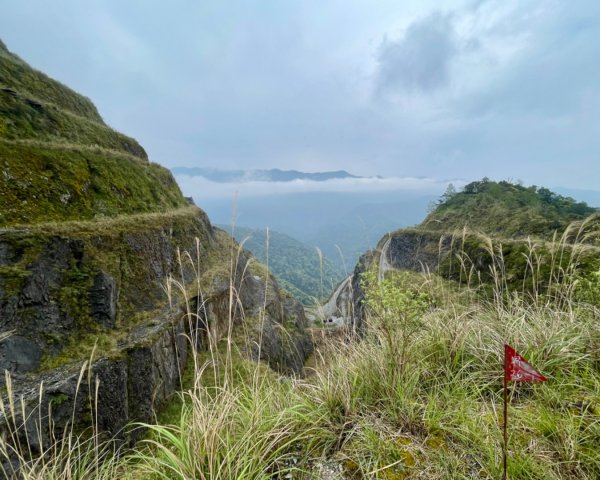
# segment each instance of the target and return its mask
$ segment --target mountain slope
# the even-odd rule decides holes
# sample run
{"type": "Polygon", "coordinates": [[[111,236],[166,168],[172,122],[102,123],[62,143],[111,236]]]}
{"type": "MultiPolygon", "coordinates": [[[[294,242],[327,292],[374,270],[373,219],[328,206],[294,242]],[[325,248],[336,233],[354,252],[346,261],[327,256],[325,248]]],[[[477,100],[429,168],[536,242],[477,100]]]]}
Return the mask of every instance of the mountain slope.
{"type": "Polygon", "coordinates": [[[0,226],[18,223],[89,219],[95,217],[161,211],[184,206],[186,203],[171,173],[161,166],[148,162],[146,152],[135,140],[111,129],[105,124],[91,101],[29,66],[0,43],[0,165],[2,172],[0,179],[0,226]]]}
{"type": "Polygon", "coordinates": [[[103,123],[102,119],[91,100],[75,92],[59,82],[32,68],[17,56],[9,51],[4,43],[0,39],[0,60],[2,67],[0,71],[0,81],[4,88],[12,88],[16,89],[15,96],[19,93],[34,98],[47,104],[51,104],[65,111],[95,122],[103,123]]]}
{"type": "MultiPolygon", "coordinates": [[[[11,416],[0,415],[0,431],[5,432],[9,421],[19,432],[30,430],[29,418],[49,419],[36,427],[35,441],[45,445],[62,432],[88,428],[92,417],[100,430],[132,444],[140,437],[140,431],[125,431],[128,422],[151,421],[156,411],[171,400],[192,349],[203,350],[209,341],[216,341],[235,323],[235,340],[248,357],[262,360],[278,371],[299,373],[312,347],[302,306],[291,296],[280,291],[274,279],[244,251],[233,270],[230,254],[238,249],[225,233],[213,228],[205,212],[185,201],[170,171],[148,161],[143,148],[136,141],[107,127],[90,101],[25,64],[1,44],[0,53],[0,370],[8,374],[0,376],[0,403],[6,405],[8,392],[23,400],[23,409],[11,416]],[[189,322],[181,310],[183,301],[178,287],[197,288],[193,299],[196,322],[189,322]],[[89,374],[80,378],[78,372],[84,361],[89,362],[89,374]],[[84,400],[89,393],[98,400],[94,408],[84,400]],[[240,295],[230,304],[233,289],[240,295]]],[[[14,464],[15,444],[0,450],[0,473],[14,464]]]]}
{"type": "Polygon", "coordinates": [[[575,279],[575,298],[600,304],[600,216],[597,210],[570,198],[558,195],[545,188],[525,187],[507,182],[493,182],[486,179],[468,184],[460,194],[450,189],[442,196],[433,212],[417,227],[399,229],[381,238],[374,249],[362,255],[354,271],[350,295],[353,299],[354,321],[359,327],[365,318],[363,276],[365,272],[375,269],[380,279],[389,271],[399,270],[426,271],[479,288],[481,292],[501,298],[507,291],[519,289],[536,297],[541,293],[553,295],[549,287],[557,288],[575,279]]]}
{"type": "Polygon", "coordinates": [[[290,292],[304,304],[312,304],[325,295],[344,277],[343,272],[327,258],[322,258],[322,266],[317,250],[287,235],[269,230],[268,235],[266,230],[235,227],[234,237],[259,260],[263,263],[268,263],[269,268],[279,281],[280,285],[290,292]]]}

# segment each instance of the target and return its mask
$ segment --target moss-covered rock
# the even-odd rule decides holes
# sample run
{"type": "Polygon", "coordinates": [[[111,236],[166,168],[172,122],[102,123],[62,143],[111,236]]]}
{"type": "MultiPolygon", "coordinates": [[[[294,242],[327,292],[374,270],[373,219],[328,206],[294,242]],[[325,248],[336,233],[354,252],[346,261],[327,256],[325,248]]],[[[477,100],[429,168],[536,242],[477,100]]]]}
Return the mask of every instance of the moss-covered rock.
{"type": "MultiPolygon", "coordinates": [[[[48,363],[55,366],[65,351],[76,350],[83,344],[94,344],[90,336],[111,335],[119,336],[123,330],[134,325],[142,312],[162,307],[166,301],[163,285],[166,277],[177,269],[177,248],[193,249],[196,237],[202,246],[204,252],[216,248],[211,225],[203,212],[195,207],[189,207],[177,213],[158,215],[129,217],[125,219],[90,222],[87,226],[96,228],[87,231],[81,222],[74,225],[67,223],[57,225],[54,229],[14,229],[0,233],[0,250],[5,252],[0,273],[0,307],[1,327],[36,344],[48,363]]],[[[16,372],[33,369],[30,361],[26,367],[14,362],[4,363],[0,360],[0,367],[16,372]]],[[[14,341],[8,338],[4,348],[14,341]]]]}
{"type": "MultiPolygon", "coordinates": [[[[484,295],[501,295],[509,291],[519,291],[537,296],[553,295],[558,292],[575,293],[578,299],[593,298],[595,276],[600,269],[600,249],[592,244],[580,241],[570,244],[568,235],[559,241],[512,239],[499,239],[466,230],[445,233],[420,229],[402,229],[382,238],[375,250],[364,256],[353,274],[355,311],[358,323],[363,318],[362,301],[364,297],[360,283],[361,275],[370,269],[377,269],[382,276],[389,270],[407,270],[435,273],[464,285],[476,288],[484,295]]],[[[580,239],[588,239],[594,236],[581,231],[580,239]]]]}

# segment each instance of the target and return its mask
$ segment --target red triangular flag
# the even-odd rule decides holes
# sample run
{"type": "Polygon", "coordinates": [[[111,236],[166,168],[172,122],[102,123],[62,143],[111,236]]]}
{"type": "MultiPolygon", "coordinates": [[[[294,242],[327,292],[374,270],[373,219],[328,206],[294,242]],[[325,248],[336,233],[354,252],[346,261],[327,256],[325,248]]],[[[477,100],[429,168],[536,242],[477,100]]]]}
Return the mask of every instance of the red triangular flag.
{"type": "Polygon", "coordinates": [[[505,344],[505,375],[506,381],[537,382],[542,382],[548,379],[542,375],[509,345],[505,344]]]}

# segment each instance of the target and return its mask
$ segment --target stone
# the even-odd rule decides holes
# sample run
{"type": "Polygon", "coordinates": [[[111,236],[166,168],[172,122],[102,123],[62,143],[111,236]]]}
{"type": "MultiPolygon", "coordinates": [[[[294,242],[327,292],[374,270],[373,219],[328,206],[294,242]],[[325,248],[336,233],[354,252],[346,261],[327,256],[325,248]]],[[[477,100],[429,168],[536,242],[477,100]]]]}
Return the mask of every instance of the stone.
{"type": "Polygon", "coordinates": [[[13,335],[0,342],[0,371],[8,370],[10,372],[16,372],[31,371],[39,368],[42,354],[41,350],[36,343],[21,336],[13,335]]]}
{"type": "Polygon", "coordinates": [[[13,264],[17,262],[21,259],[23,252],[6,242],[0,242],[0,266],[4,266],[13,264]]]}
{"type": "Polygon", "coordinates": [[[90,315],[96,322],[105,327],[111,329],[115,327],[117,311],[118,288],[115,279],[109,274],[103,271],[94,276],[93,284],[89,292],[90,315]]]}
{"type": "MultiPolygon", "coordinates": [[[[186,222],[176,222],[121,233],[97,234],[80,239],[50,236],[28,243],[26,237],[22,238],[23,258],[32,259],[21,266],[24,273],[22,287],[15,293],[0,292],[0,320],[3,330],[15,330],[14,335],[0,345],[0,367],[15,372],[13,385],[18,396],[23,395],[28,407],[23,431],[33,432],[41,447],[52,437],[48,421],[50,415],[57,434],[75,417],[74,431],[81,431],[97,418],[99,430],[132,446],[143,433],[140,429],[124,431],[124,427],[133,422],[152,422],[158,408],[166,404],[180,385],[180,375],[187,362],[192,347],[188,339],[198,337],[192,348],[207,349],[207,329],[215,330],[217,339],[226,333],[231,310],[235,329],[244,330],[243,321],[264,312],[263,333],[253,324],[248,344],[255,345],[258,337],[263,337],[260,355],[254,355],[281,373],[301,374],[305,359],[313,349],[303,308],[297,301],[281,293],[273,277],[262,278],[251,274],[248,265],[255,260],[243,252],[234,274],[233,287],[240,295],[233,308],[229,308],[229,279],[227,273],[213,276],[206,291],[196,299],[200,320],[191,325],[181,310],[168,308],[164,288],[164,278],[170,274],[182,275],[177,263],[177,244],[195,254],[196,248],[194,237],[200,237],[200,256],[207,256],[217,249],[230,247],[217,239],[204,213],[186,222]],[[88,320],[113,330],[109,334],[122,334],[113,351],[97,352],[105,357],[91,360],[91,374],[79,376],[83,358],[73,358],[54,369],[23,375],[39,367],[42,356],[52,359],[74,335],[84,335],[96,326],[88,320]],[[119,320],[144,310],[153,312],[137,325],[121,325],[119,320]],[[96,396],[97,381],[98,410],[90,410],[90,399],[96,396]],[[45,391],[39,407],[39,384],[43,380],[45,391]],[[47,423],[39,429],[33,422],[40,418],[47,423]]],[[[184,265],[183,278],[188,283],[193,279],[194,269],[184,265]]],[[[5,247],[1,252],[4,259],[15,258],[12,251],[5,247]]],[[[0,417],[0,432],[4,428],[0,417]]]]}

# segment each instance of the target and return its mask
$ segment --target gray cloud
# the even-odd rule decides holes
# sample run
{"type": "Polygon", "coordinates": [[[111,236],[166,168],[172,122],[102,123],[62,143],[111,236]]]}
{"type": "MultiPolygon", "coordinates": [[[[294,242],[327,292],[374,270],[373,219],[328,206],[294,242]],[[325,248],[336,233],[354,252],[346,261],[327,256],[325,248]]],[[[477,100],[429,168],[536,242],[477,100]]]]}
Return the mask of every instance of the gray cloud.
{"type": "Polygon", "coordinates": [[[377,70],[376,74],[377,90],[380,94],[394,93],[408,91],[419,91],[426,92],[440,88],[449,82],[450,62],[457,52],[457,48],[454,30],[450,16],[436,12],[425,18],[417,20],[408,27],[402,37],[396,40],[384,39],[379,48],[377,59],[377,70]]]}
{"type": "Polygon", "coordinates": [[[78,0],[7,0],[0,17],[0,32],[8,47],[36,67],[93,99],[107,123],[141,141],[152,159],[167,166],[196,166],[228,168],[282,168],[312,171],[344,169],[363,176],[450,178],[520,178],[529,183],[597,189],[600,118],[600,3],[595,0],[515,0],[491,1],[455,0],[445,3],[446,13],[440,13],[437,0],[357,2],[306,0],[301,2],[225,1],[91,0],[85,4],[78,0]]]}
{"type": "Polygon", "coordinates": [[[544,123],[557,118],[575,115],[580,108],[584,107],[590,97],[596,96],[600,82],[600,67],[591,59],[600,58],[600,4],[596,2],[581,9],[583,2],[577,1],[572,4],[549,4],[547,8],[517,10],[509,16],[513,21],[512,29],[506,26],[500,31],[484,32],[490,42],[499,42],[505,39],[521,38],[515,52],[498,74],[490,77],[485,90],[462,100],[467,113],[475,115],[538,115],[544,123]],[[522,34],[525,26],[527,35],[522,34]]]}

